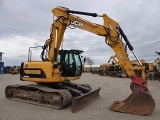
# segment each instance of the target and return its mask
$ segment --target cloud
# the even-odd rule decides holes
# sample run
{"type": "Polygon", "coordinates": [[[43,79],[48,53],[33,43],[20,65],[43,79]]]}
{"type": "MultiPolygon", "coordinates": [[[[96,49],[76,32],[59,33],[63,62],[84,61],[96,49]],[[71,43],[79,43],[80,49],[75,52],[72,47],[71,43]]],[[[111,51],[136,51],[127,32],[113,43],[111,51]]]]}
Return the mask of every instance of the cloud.
{"type": "MultiPolygon", "coordinates": [[[[101,3],[97,0],[78,1],[72,0],[34,0],[20,1],[22,0],[15,0],[12,2],[5,0],[1,0],[0,3],[0,51],[4,52],[3,56],[3,60],[6,65],[18,64],[22,61],[27,61],[28,48],[31,46],[36,46],[43,45],[46,39],[48,39],[50,34],[50,26],[53,21],[53,15],[51,11],[54,7],[59,6],[63,6],[73,10],[97,13],[101,15],[105,13],[110,17],[118,22],[130,41],[133,46],[134,46],[134,50],[139,58],[143,58],[147,61],[155,60],[159,56],[155,55],[155,51],[160,51],[159,44],[160,46],[160,38],[159,31],[160,21],[159,23],[160,16],[158,12],[160,8],[160,1],[156,0],[152,1],[148,0],[135,1],[131,0],[123,1],[125,0],[118,0],[114,1],[110,0],[101,0],[101,3]]],[[[84,50],[83,55],[89,57],[94,60],[94,64],[99,64],[106,63],[111,55],[113,54],[113,50],[108,46],[104,43],[104,38],[88,32],[79,29],[71,30],[70,31],[68,27],[66,32],[65,32],[63,45],[65,49],[79,49],[84,50]]],[[[86,16],[79,16],[94,23],[103,24],[103,19],[99,17],[95,18],[86,16]]],[[[35,51],[35,58],[39,59],[40,51],[35,51]]],[[[135,59],[131,53],[129,52],[131,59],[135,59]]]]}

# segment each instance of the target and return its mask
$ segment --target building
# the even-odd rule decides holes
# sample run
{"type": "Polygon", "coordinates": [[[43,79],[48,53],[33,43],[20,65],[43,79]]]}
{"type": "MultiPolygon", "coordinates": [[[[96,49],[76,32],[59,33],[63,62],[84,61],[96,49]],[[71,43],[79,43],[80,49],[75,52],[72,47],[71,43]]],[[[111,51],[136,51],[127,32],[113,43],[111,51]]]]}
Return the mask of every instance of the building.
{"type": "Polygon", "coordinates": [[[0,74],[4,73],[4,62],[2,62],[2,54],[4,53],[0,52],[0,74]]]}
{"type": "Polygon", "coordinates": [[[91,65],[91,68],[90,65],[85,65],[84,69],[84,73],[85,72],[98,71],[100,69],[100,65],[91,65]],[[90,70],[91,69],[93,70],[90,70]]]}

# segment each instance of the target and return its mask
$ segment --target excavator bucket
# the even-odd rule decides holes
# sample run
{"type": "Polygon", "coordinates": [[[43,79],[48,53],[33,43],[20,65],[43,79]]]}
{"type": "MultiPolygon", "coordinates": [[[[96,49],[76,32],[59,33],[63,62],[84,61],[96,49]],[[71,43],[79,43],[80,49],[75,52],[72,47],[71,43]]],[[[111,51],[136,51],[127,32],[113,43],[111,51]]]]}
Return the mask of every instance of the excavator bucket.
{"type": "Polygon", "coordinates": [[[116,101],[109,107],[111,111],[112,110],[118,112],[128,113],[132,114],[141,115],[147,115],[153,112],[155,108],[155,102],[152,97],[148,92],[141,91],[137,89],[134,89],[132,93],[128,98],[123,101],[116,101]]]}
{"type": "Polygon", "coordinates": [[[80,110],[85,107],[99,98],[99,92],[101,88],[97,88],[96,90],[92,91],[77,97],[73,97],[72,100],[72,104],[71,111],[74,113],[80,110]]]}

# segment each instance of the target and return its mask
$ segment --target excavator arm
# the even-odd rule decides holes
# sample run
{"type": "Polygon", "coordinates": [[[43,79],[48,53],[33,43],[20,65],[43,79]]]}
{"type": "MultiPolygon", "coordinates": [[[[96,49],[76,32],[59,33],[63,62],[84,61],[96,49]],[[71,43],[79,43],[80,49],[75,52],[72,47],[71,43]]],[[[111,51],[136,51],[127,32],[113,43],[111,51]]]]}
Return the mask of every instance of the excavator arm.
{"type": "Polygon", "coordinates": [[[117,60],[117,59],[116,55],[111,55],[108,61],[109,64],[111,61],[116,64],[119,64],[117,60]]]}

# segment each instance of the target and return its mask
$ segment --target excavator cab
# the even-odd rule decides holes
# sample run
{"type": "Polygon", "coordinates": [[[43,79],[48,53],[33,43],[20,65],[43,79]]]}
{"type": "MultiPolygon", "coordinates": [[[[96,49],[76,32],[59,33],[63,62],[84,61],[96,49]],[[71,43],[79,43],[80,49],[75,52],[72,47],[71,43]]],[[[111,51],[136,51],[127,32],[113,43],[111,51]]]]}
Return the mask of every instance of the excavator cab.
{"type": "Polygon", "coordinates": [[[62,72],[62,76],[72,77],[79,76],[81,75],[82,71],[82,64],[80,54],[84,51],[78,50],[60,50],[57,58],[58,65],[60,66],[62,72]]]}
{"type": "MultiPolygon", "coordinates": [[[[61,76],[70,77],[74,77],[81,76],[82,72],[82,65],[83,67],[80,54],[84,52],[81,50],[72,50],[74,49],[68,50],[64,50],[62,49],[58,51],[58,54],[55,61],[58,65],[58,67],[61,73],[61,76]]],[[[42,61],[35,61],[34,64],[37,64],[39,66],[40,64],[44,64],[48,62],[52,63],[48,59],[48,57],[47,48],[44,48],[44,46],[37,46],[35,47],[30,47],[29,49],[28,60],[28,64],[32,64],[33,63],[32,60],[32,53],[31,48],[37,48],[41,47],[43,49],[41,55],[41,57],[42,61]]],[[[32,69],[27,66],[27,68],[24,68],[24,63],[22,63],[21,66],[22,69],[20,74],[21,76],[22,77],[26,75],[27,76],[34,78],[46,78],[46,77],[45,73],[46,74],[43,69],[41,68],[38,69],[41,69],[42,69],[41,72],[42,70],[41,74],[33,74],[37,72],[31,73],[30,71],[28,74],[23,72],[27,69],[28,70],[32,69]]],[[[39,70],[37,69],[39,68],[36,68],[33,70],[39,70]]],[[[44,65],[44,67],[47,67],[47,65],[44,65]]],[[[48,67],[49,69],[49,66],[48,67]]]]}

